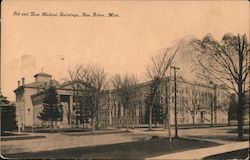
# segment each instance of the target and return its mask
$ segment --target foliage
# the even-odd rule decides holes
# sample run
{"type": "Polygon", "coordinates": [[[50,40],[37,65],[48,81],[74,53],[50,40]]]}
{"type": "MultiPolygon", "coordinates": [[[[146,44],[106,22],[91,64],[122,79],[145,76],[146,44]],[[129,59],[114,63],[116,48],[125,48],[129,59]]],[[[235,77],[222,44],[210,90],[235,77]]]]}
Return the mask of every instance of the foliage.
{"type": "Polygon", "coordinates": [[[81,124],[85,125],[84,124],[90,123],[90,116],[91,112],[90,111],[90,107],[88,107],[92,104],[89,103],[89,99],[90,99],[86,94],[85,96],[81,96],[78,101],[78,102],[75,101],[76,105],[75,103],[74,109],[75,113],[74,116],[74,120],[77,122],[74,124],[78,125],[81,124]]]}
{"type": "Polygon", "coordinates": [[[12,131],[16,129],[17,128],[16,121],[16,117],[15,110],[16,112],[15,106],[9,105],[3,106],[5,105],[1,105],[1,134],[5,131],[12,131]]]}
{"type": "Polygon", "coordinates": [[[43,101],[43,109],[39,116],[37,117],[43,121],[45,121],[50,122],[51,126],[52,128],[53,126],[53,122],[63,121],[63,111],[62,106],[59,101],[57,92],[55,87],[50,87],[43,101]]]}

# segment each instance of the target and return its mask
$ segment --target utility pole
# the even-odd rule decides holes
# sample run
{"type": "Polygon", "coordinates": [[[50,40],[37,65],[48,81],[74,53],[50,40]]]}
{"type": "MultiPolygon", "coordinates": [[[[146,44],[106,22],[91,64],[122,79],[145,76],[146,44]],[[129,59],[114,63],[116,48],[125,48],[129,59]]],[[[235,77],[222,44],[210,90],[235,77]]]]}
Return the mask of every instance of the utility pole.
{"type": "Polygon", "coordinates": [[[166,81],[166,97],[165,95],[166,110],[167,114],[166,115],[167,117],[166,122],[168,126],[169,140],[169,150],[171,151],[173,147],[172,144],[171,130],[171,126],[170,122],[171,124],[170,114],[171,110],[170,109],[170,102],[169,104],[170,100],[168,99],[169,97],[169,91],[168,82],[171,82],[167,80],[166,81]]]}
{"type": "Polygon", "coordinates": [[[217,95],[216,88],[216,84],[214,84],[214,123],[217,124],[217,95]]]}
{"type": "Polygon", "coordinates": [[[176,70],[181,69],[175,66],[171,66],[172,69],[174,69],[174,97],[175,95],[174,101],[174,105],[175,119],[175,138],[178,138],[178,130],[177,115],[177,91],[176,76],[176,70]]]}

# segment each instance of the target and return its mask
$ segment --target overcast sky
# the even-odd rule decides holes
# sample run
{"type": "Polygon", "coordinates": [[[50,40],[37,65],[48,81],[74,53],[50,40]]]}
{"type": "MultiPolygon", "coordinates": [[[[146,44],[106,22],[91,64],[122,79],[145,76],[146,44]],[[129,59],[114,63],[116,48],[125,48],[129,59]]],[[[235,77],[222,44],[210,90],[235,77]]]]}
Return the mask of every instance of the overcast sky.
{"type": "MultiPolygon", "coordinates": [[[[4,1],[2,4],[2,28],[1,35],[2,45],[1,49],[2,59],[1,57],[2,72],[1,83],[2,93],[11,100],[16,100],[13,91],[17,86],[17,81],[24,77],[27,83],[33,82],[35,74],[42,71],[42,66],[45,73],[53,74],[53,78],[61,82],[63,78],[67,77],[67,69],[69,65],[95,63],[103,66],[110,75],[117,73],[135,73],[142,81],[145,80],[145,68],[151,57],[160,53],[163,49],[171,46],[184,37],[194,36],[199,38],[203,37],[206,33],[211,33],[216,39],[220,40],[224,34],[230,32],[234,34],[240,33],[249,35],[249,4],[247,1],[243,2],[229,1],[220,1],[216,2],[212,1],[197,2],[187,1],[180,2],[166,1],[129,1],[125,2],[119,1],[94,2],[86,1],[43,1],[4,1]],[[79,14],[83,12],[92,14],[92,12],[104,14],[111,12],[117,13],[120,17],[78,17],[74,17],[14,16],[15,11],[24,13],[35,11],[38,13],[44,12],[53,13],[61,12],[79,14]]],[[[176,58],[176,60],[183,73],[188,74],[186,70],[189,64],[189,57],[183,53],[176,58]]]]}

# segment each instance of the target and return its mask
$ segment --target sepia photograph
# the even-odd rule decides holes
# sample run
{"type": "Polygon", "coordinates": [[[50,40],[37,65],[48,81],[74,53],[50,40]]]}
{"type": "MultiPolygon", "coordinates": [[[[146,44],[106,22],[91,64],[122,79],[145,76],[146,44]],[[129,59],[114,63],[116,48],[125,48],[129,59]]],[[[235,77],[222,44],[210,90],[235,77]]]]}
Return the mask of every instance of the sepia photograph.
{"type": "Polygon", "coordinates": [[[2,0],[1,6],[0,102],[1,122],[1,130],[0,153],[2,159],[150,159],[154,160],[163,159],[171,160],[176,159],[194,159],[207,160],[236,159],[249,160],[249,152],[250,64],[250,47],[249,43],[250,19],[249,1],[245,0],[226,1],[222,0],[181,0],[177,1],[167,0],[93,0],[2,0]]]}

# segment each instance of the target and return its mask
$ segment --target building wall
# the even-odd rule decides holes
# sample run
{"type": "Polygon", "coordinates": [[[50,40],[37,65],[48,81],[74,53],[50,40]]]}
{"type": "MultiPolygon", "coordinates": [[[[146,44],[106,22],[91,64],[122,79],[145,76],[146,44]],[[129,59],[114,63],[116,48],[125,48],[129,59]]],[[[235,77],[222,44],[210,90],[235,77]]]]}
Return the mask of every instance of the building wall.
{"type": "MultiPolygon", "coordinates": [[[[45,91],[44,93],[38,94],[38,95],[33,97],[33,106],[34,110],[33,115],[34,123],[34,127],[44,127],[50,125],[48,122],[45,122],[38,118],[43,109],[43,101],[45,97],[46,93],[45,91]]],[[[63,121],[61,122],[57,122],[57,127],[61,128],[65,128],[72,127],[69,124],[69,119],[68,115],[70,107],[72,107],[73,104],[70,105],[70,103],[73,103],[68,95],[67,96],[68,98],[66,100],[61,98],[62,95],[60,95],[60,99],[61,101],[60,103],[63,107],[63,121]]],[[[65,96],[64,94],[63,96],[65,96]]]]}
{"type": "Polygon", "coordinates": [[[23,106],[24,108],[23,95],[24,94],[23,90],[19,90],[16,94],[16,119],[17,123],[19,126],[23,126],[24,122],[24,111],[23,106]]]}
{"type": "Polygon", "coordinates": [[[36,89],[32,88],[25,88],[24,95],[25,111],[25,126],[32,126],[33,124],[33,107],[31,97],[31,95],[35,94],[37,91],[36,89]]]}
{"type": "Polygon", "coordinates": [[[21,89],[16,93],[16,113],[17,115],[16,120],[21,122],[20,123],[22,126],[24,123],[24,127],[31,127],[33,123],[33,107],[31,99],[31,97],[29,97],[37,92],[37,89],[33,88],[25,88],[25,87],[21,89]]]}
{"type": "MultiPolygon", "coordinates": [[[[221,106],[227,105],[228,98],[227,94],[224,89],[217,87],[216,88],[204,85],[190,83],[188,82],[177,83],[177,121],[179,125],[189,124],[193,123],[191,112],[188,108],[186,104],[192,105],[192,94],[198,95],[196,100],[199,105],[195,112],[194,124],[211,124],[211,107],[218,106],[213,111],[213,124],[218,123],[219,124],[223,123],[227,123],[227,115],[221,106]],[[216,105],[214,102],[214,98],[216,98],[216,105]]],[[[108,91],[106,97],[102,100],[103,105],[98,114],[99,123],[99,127],[118,126],[118,120],[120,128],[121,127],[125,126],[126,122],[125,110],[121,105],[120,112],[120,119],[118,113],[118,104],[115,96],[117,91],[113,90],[109,92],[108,91]]],[[[145,100],[147,93],[149,89],[149,83],[148,83],[138,85],[139,91],[137,99],[138,99],[138,104],[135,109],[134,124],[137,125],[146,123],[145,118],[146,111],[145,104],[145,100]]],[[[64,128],[71,127],[75,127],[68,125],[69,121],[68,117],[66,113],[69,107],[73,111],[72,107],[74,104],[72,96],[73,94],[69,87],[65,87],[65,89],[59,89],[58,92],[61,95],[66,95],[71,97],[71,100],[65,101],[62,100],[61,103],[63,106],[64,115],[62,123],[58,123],[59,127],[64,128]]],[[[173,81],[168,82],[168,94],[167,96],[169,100],[167,105],[171,106],[170,107],[170,118],[171,124],[174,124],[174,92],[173,81]]],[[[33,97],[34,113],[34,124],[42,125],[42,122],[36,118],[38,114],[42,108],[42,96],[37,95],[33,97]]],[[[166,82],[161,84],[161,89],[165,95],[166,87],[166,82]]],[[[132,122],[130,119],[129,123],[131,126],[132,122]]],[[[26,92],[30,94],[32,92],[26,92]]],[[[73,117],[74,112],[72,112],[73,117]]]]}
{"type": "Polygon", "coordinates": [[[51,77],[48,77],[44,76],[46,77],[42,76],[36,76],[35,78],[35,82],[45,82],[49,85],[51,77]]]}
{"type": "MultiPolygon", "coordinates": [[[[217,105],[217,109],[213,109],[213,123],[223,124],[227,123],[227,115],[221,106],[222,105],[230,105],[228,104],[223,104],[227,101],[229,101],[227,94],[223,88],[216,87],[216,89],[212,86],[196,84],[191,83],[187,82],[178,82],[177,85],[177,120],[178,124],[192,124],[193,122],[191,111],[192,111],[192,101],[195,101],[191,94],[196,95],[195,100],[198,106],[195,110],[194,123],[197,124],[211,124],[211,108],[217,105]],[[215,96],[216,98],[216,105],[214,101],[215,96]],[[190,104],[188,108],[186,104],[190,104]]],[[[140,85],[138,97],[139,102],[137,108],[138,111],[136,124],[145,124],[145,101],[146,95],[149,89],[149,82],[148,84],[140,85]]],[[[168,83],[168,93],[169,101],[168,105],[170,105],[170,118],[171,124],[175,124],[174,109],[174,87],[173,81],[169,80],[168,83]]],[[[112,124],[116,127],[119,119],[121,124],[125,123],[124,122],[124,118],[123,109],[121,106],[120,118],[118,118],[118,106],[114,98],[113,98],[111,102],[112,114],[112,124]]],[[[166,81],[160,85],[164,95],[165,95],[166,81]]],[[[113,90],[112,96],[114,97],[115,93],[115,90],[113,90]]]]}

